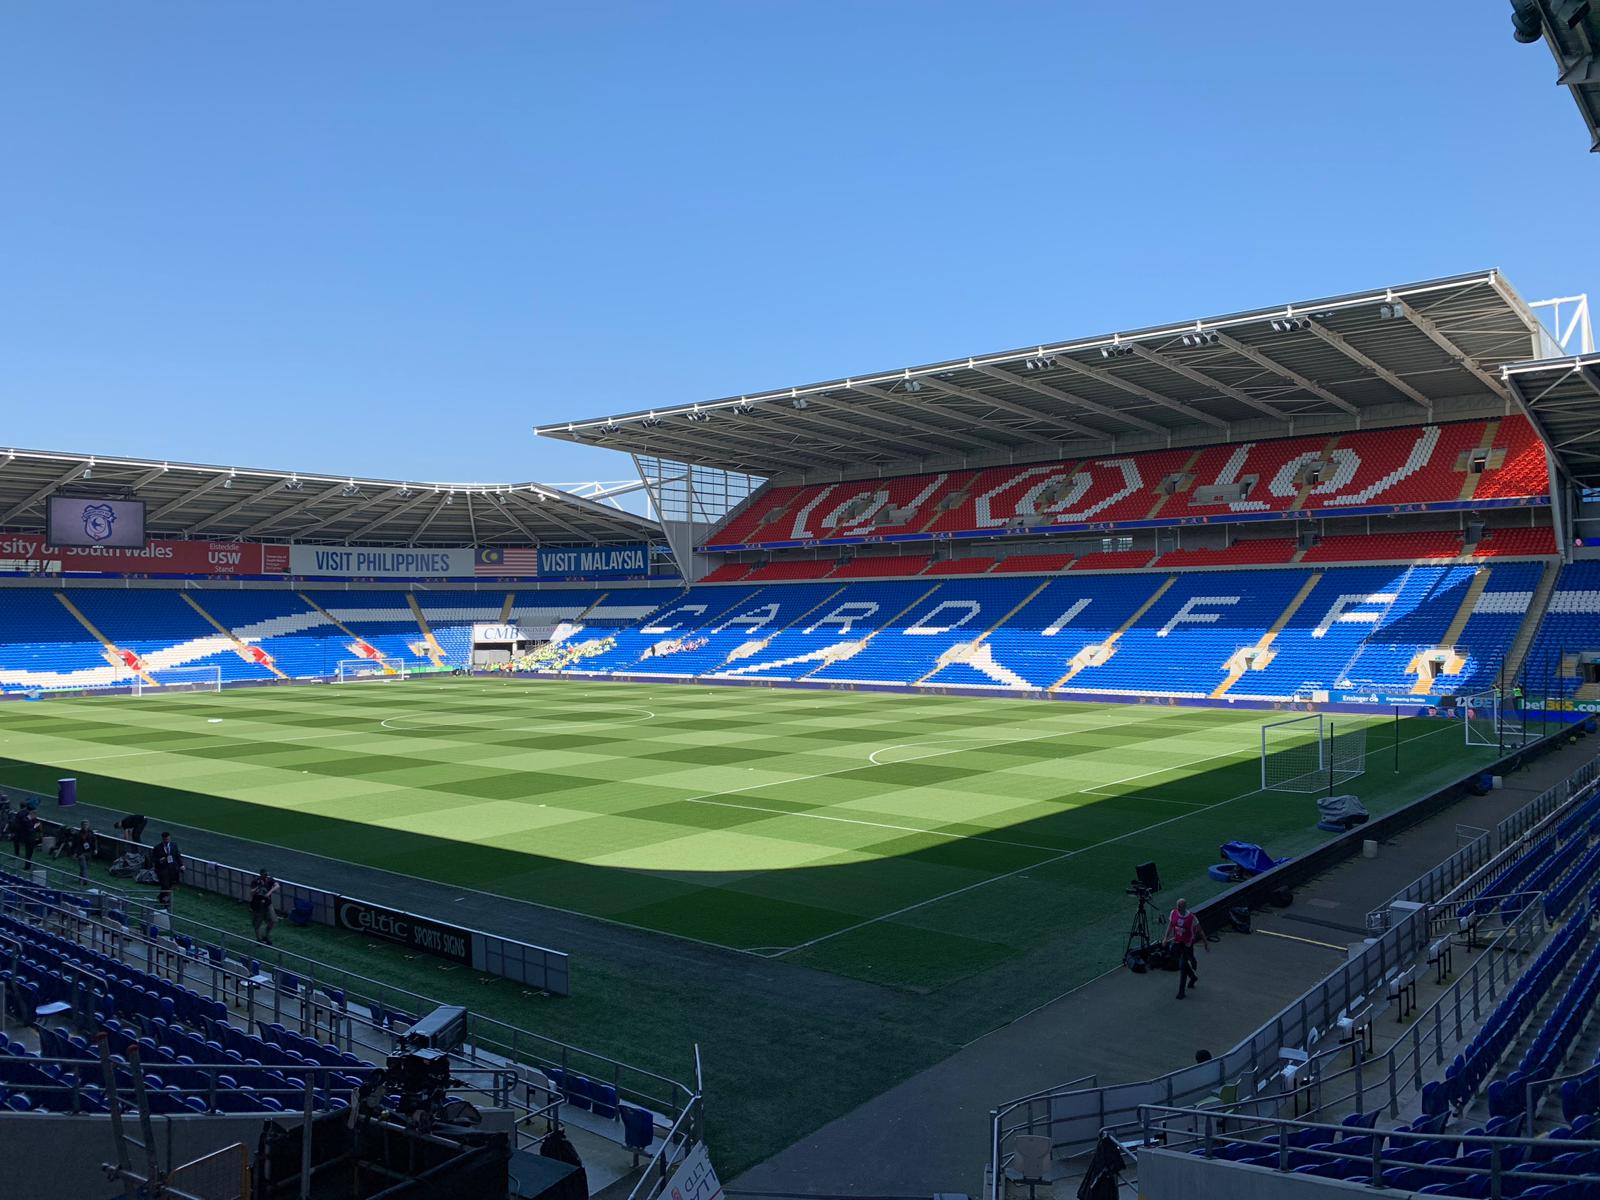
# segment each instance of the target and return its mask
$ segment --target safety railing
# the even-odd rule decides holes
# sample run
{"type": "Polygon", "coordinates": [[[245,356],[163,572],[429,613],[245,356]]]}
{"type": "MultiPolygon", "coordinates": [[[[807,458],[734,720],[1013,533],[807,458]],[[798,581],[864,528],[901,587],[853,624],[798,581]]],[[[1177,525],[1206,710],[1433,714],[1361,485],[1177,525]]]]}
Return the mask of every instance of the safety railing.
{"type": "MultiPolygon", "coordinates": [[[[291,953],[263,947],[232,934],[185,918],[173,917],[173,931],[131,929],[88,908],[45,899],[43,890],[7,888],[0,890],[0,912],[17,917],[163,979],[193,989],[229,1005],[248,1028],[258,1020],[290,1025],[344,1049],[381,1053],[399,1039],[409,1025],[439,1006],[435,1000],[291,953]]],[[[652,1113],[657,1124],[666,1125],[685,1110],[697,1092],[665,1075],[468,1011],[464,1043],[453,1052],[471,1068],[522,1070],[526,1095],[558,1090],[525,1074],[525,1068],[579,1075],[615,1087],[621,1100],[652,1113]]],[[[534,1098],[515,1103],[508,1097],[506,1106],[530,1110],[539,1106],[534,1098]]]]}
{"type": "Polygon", "coordinates": [[[653,1200],[661,1194],[677,1168],[704,1139],[703,1080],[698,1044],[694,1052],[695,1088],[687,1103],[676,1116],[629,1193],[627,1200],[653,1200]]]}
{"type": "Polygon", "coordinates": [[[1097,1078],[1094,1074],[1086,1074],[1052,1089],[1019,1098],[991,1111],[990,1158],[991,1166],[984,1190],[989,1200],[1000,1200],[1004,1174],[1014,1156],[1010,1146],[1013,1138],[1042,1128],[1048,1130],[1051,1120],[1049,1100],[1062,1090],[1095,1085],[1097,1078]]]}
{"type": "MultiPolygon", "coordinates": [[[[1212,1059],[1150,1080],[1084,1088],[1067,1084],[1029,1098],[1051,1104],[1050,1136],[1057,1156],[1069,1157],[1089,1151],[1104,1128],[1126,1125],[1142,1104],[1178,1104],[1230,1091],[1252,1095],[1256,1081],[1279,1063],[1276,1052],[1283,1046],[1304,1046],[1312,1030],[1328,1030],[1352,1002],[1372,995],[1375,987],[1397,971],[1413,966],[1446,925],[1434,923],[1425,896],[1454,900],[1491,879],[1504,850],[1557,813],[1600,779],[1599,757],[1582,764],[1568,778],[1539,795],[1496,829],[1491,847],[1478,838],[1457,850],[1455,864],[1428,872],[1395,897],[1421,906],[1408,911],[1383,908],[1383,921],[1366,947],[1234,1048],[1212,1059]],[[1488,859],[1482,857],[1494,846],[1501,848],[1488,859]],[[1388,925],[1392,911],[1401,915],[1388,925]]],[[[1421,1042],[1409,1049],[1392,1050],[1382,1067],[1387,1091],[1391,1075],[1398,1093],[1402,1059],[1410,1065],[1420,1087],[1421,1042]]],[[[1497,985],[1479,962],[1468,972],[1474,990],[1463,995],[1462,1003],[1476,1012],[1484,994],[1496,994],[1497,985]]],[[[1506,927],[1520,938],[1533,937],[1536,904],[1532,904],[1506,927]]],[[[989,1178],[996,1178],[1000,1168],[990,1132],[989,1178]]],[[[1484,933],[1499,950],[1510,947],[1501,934],[1484,933]]],[[[1354,1083],[1357,1093],[1366,1092],[1365,1080],[1354,1083]]],[[[1443,1012],[1430,1012],[1428,1018],[1443,1021],[1443,1012]]]]}
{"type": "MultiPolygon", "coordinates": [[[[1581,1162],[1560,1162],[1562,1155],[1588,1156],[1600,1150],[1600,1141],[1439,1133],[1406,1130],[1376,1131],[1297,1118],[1260,1117],[1247,1127],[1224,1130],[1230,1118],[1209,1110],[1146,1104],[1139,1112],[1139,1146],[1215,1159],[1226,1154],[1236,1163],[1288,1173],[1309,1164],[1349,1165],[1336,1177],[1377,1187],[1412,1188],[1415,1176],[1397,1177],[1389,1172],[1420,1172],[1433,1183],[1488,1177],[1487,1195],[1497,1200],[1533,1185],[1593,1181],[1595,1173],[1581,1162]],[[1431,1144],[1441,1152],[1420,1163],[1406,1149],[1431,1144]]],[[[1231,1169],[1220,1162],[1213,1169],[1231,1169]]]]}

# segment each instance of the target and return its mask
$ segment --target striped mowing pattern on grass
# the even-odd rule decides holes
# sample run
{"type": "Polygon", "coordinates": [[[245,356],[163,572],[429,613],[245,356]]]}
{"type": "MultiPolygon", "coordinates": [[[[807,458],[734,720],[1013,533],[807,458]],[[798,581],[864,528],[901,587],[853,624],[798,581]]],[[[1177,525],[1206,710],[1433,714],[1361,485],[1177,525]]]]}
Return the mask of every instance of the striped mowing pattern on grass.
{"type": "MultiPolygon", "coordinates": [[[[1019,953],[1066,919],[1120,910],[1132,863],[1154,857],[1173,881],[1199,880],[1221,841],[1246,837],[1282,855],[1310,845],[1316,806],[1311,798],[1257,793],[1260,713],[1149,705],[1091,705],[946,697],[533,680],[417,678],[407,681],[130,698],[61,699],[0,707],[0,783],[47,788],[63,768],[76,772],[84,800],[168,820],[885,982],[933,987],[1019,953]]],[[[1353,788],[1376,810],[1415,793],[1419,775],[1461,763],[1460,731],[1453,723],[1407,720],[1404,773],[1395,776],[1375,747],[1373,771],[1353,788]]]]}

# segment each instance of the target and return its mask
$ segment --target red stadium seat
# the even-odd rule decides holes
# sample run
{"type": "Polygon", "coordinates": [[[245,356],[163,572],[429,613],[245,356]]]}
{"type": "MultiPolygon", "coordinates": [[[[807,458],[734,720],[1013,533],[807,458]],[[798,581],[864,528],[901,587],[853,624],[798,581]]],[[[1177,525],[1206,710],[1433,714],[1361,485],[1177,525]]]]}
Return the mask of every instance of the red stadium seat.
{"type": "Polygon", "coordinates": [[[718,583],[733,582],[745,578],[751,570],[751,564],[745,563],[723,563],[705,576],[701,581],[705,583],[718,583]]]}
{"type": "Polygon", "coordinates": [[[1472,552],[1475,557],[1532,556],[1549,556],[1558,552],[1553,529],[1549,527],[1488,529],[1472,552]]]}
{"type": "Polygon", "coordinates": [[[1143,568],[1150,565],[1155,553],[1151,549],[1092,553],[1078,558],[1070,568],[1075,571],[1086,570],[1129,570],[1143,568]]]}
{"type": "Polygon", "coordinates": [[[995,560],[988,557],[968,557],[933,561],[921,574],[928,576],[944,576],[988,573],[995,564],[995,560]]]}
{"type": "Polygon", "coordinates": [[[1030,555],[1017,555],[1001,560],[994,568],[995,574],[1012,573],[1056,573],[1067,569],[1074,559],[1072,554],[1032,554],[1030,555]]]}
{"type": "Polygon", "coordinates": [[[813,559],[809,560],[780,560],[758,567],[745,577],[745,582],[769,582],[818,579],[828,575],[837,563],[834,559],[813,559]]]}
{"type": "Polygon", "coordinates": [[[1457,557],[1464,552],[1463,537],[1459,531],[1422,531],[1386,534],[1329,536],[1303,555],[1301,562],[1310,563],[1375,561],[1406,561],[1457,557]]]}
{"type": "Polygon", "coordinates": [[[840,565],[832,573],[830,578],[874,578],[916,575],[929,565],[929,560],[926,555],[918,556],[891,556],[861,557],[840,565]]]}
{"type": "Polygon", "coordinates": [[[1175,568],[1286,563],[1291,561],[1298,547],[1295,538],[1272,538],[1239,541],[1226,548],[1194,549],[1180,549],[1166,552],[1151,565],[1158,568],[1175,568]]]}

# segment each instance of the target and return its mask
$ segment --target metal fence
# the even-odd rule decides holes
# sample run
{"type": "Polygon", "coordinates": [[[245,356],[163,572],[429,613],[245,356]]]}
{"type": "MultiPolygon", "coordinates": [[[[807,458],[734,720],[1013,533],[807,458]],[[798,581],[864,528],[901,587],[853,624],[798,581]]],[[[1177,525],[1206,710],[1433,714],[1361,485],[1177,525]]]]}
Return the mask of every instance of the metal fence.
{"type": "MultiPolygon", "coordinates": [[[[1393,975],[1414,965],[1436,935],[1431,906],[1458,899],[1464,887],[1480,886],[1492,876],[1491,866],[1520,847],[1524,836],[1596,786],[1600,758],[1583,764],[1568,779],[1539,795],[1497,828],[1493,836],[1480,835],[1402,891],[1382,911],[1386,922],[1362,950],[1234,1048],[1217,1057],[1147,1081],[1084,1088],[1079,1080],[990,1110],[989,1197],[998,1198],[1006,1146],[1015,1135],[1040,1128],[1035,1106],[1048,1105],[1048,1129],[1056,1155],[1069,1157],[1091,1150],[1102,1130],[1134,1122],[1142,1105],[1179,1106],[1229,1091],[1242,1096],[1255,1095],[1256,1084],[1283,1066],[1279,1048],[1305,1046],[1312,1032],[1328,1030],[1353,1004],[1366,1002],[1393,975]],[[1391,907],[1397,901],[1407,901],[1416,907],[1391,907]]],[[[1346,1080],[1358,1103],[1367,1103],[1366,1091],[1381,1079],[1384,1090],[1398,1095],[1407,1073],[1419,1088],[1426,1055],[1443,1065],[1444,1037],[1460,1038],[1461,1022],[1509,983],[1513,960],[1521,961],[1543,934],[1542,908],[1532,903],[1494,939],[1494,946],[1517,953],[1481,956],[1448,993],[1455,1008],[1443,1009],[1444,996],[1415,1022],[1407,1045],[1396,1044],[1382,1060],[1363,1067],[1358,1054],[1346,1080]],[[1423,1021],[1437,1023],[1424,1032],[1423,1021]]]]}

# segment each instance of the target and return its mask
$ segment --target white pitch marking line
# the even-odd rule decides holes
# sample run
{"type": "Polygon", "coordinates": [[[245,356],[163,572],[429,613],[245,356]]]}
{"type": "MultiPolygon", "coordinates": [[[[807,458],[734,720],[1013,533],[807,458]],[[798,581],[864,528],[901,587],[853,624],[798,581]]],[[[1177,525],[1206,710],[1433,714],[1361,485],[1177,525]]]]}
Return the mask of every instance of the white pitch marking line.
{"type": "MultiPolygon", "coordinates": [[[[1193,809],[1174,816],[1079,849],[1063,852],[1048,859],[993,876],[855,923],[763,957],[780,958],[790,953],[816,945],[842,935],[998,882],[1039,869],[1094,850],[1118,843],[1187,818],[1202,810],[1193,809]]],[[[1257,788],[1208,806],[1204,811],[1212,811],[1242,799],[1263,793],[1257,788]]],[[[1451,727],[1419,735],[1418,740],[1447,730],[1451,727]]],[[[1201,758],[1195,762],[1209,761],[1201,758]]]]}

